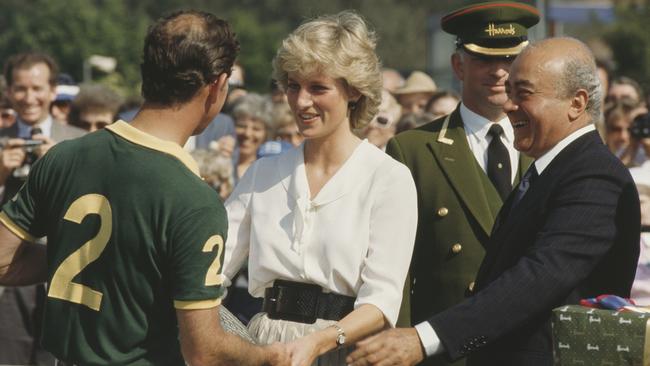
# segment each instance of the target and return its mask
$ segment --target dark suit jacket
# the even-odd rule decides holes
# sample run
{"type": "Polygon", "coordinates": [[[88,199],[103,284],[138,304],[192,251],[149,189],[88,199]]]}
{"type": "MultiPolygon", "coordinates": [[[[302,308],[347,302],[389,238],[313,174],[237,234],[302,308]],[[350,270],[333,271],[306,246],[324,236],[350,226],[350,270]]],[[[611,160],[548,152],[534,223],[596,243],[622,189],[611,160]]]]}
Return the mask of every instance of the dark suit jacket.
{"type": "MultiPolygon", "coordinates": [[[[388,143],[386,152],[410,168],[415,182],[418,195],[418,225],[415,246],[409,274],[410,281],[406,285],[399,326],[408,326],[418,323],[462,301],[473,282],[485,252],[484,248],[496,216],[502,204],[501,198],[487,176],[478,164],[469,146],[458,107],[450,116],[448,122],[443,118],[415,129],[400,133],[388,143]]],[[[533,160],[522,155],[520,159],[519,172],[515,178],[515,183],[533,160]]],[[[445,365],[450,364],[443,358],[426,360],[428,365],[445,365]]]]}
{"type": "MultiPolygon", "coordinates": [[[[45,292],[43,285],[8,288],[0,288],[0,364],[17,364],[54,365],[54,359],[50,354],[42,349],[38,343],[45,292]]],[[[76,127],[69,126],[53,121],[51,132],[51,138],[57,142],[81,136],[86,132],[76,127]]],[[[10,176],[5,186],[5,194],[2,203],[12,198],[22,185],[23,181],[10,176]]],[[[0,137],[18,137],[18,124],[0,130],[0,137]]]]}
{"type": "Polygon", "coordinates": [[[511,207],[514,194],[510,195],[499,215],[487,247],[487,252],[476,279],[476,294],[458,305],[429,319],[452,360],[471,353],[467,365],[553,365],[550,320],[551,310],[560,305],[577,303],[581,298],[592,297],[602,294],[614,294],[627,297],[633,281],[639,252],[640,214],[638,195],[633,181],[627,169],[606,149],[597,133],[593,131],[578,138],[561,151],[531,186],[518,205],[511,207]]]}

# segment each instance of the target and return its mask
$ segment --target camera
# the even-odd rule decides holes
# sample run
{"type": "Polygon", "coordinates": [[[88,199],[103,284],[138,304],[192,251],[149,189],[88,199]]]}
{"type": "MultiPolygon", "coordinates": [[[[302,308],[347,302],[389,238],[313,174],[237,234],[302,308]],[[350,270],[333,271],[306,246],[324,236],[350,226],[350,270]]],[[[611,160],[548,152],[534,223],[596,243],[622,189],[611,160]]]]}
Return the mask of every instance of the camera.
{"type": "Polygon", "coordinates": [[[635,117],[629,129],[631,136],[638,139],[650,137],[650,113],[646,113],[635,117]]]}
{"type": "Polygon", "coordinates": [[[41,140],[25,140],[23,145],[17,146],[12,146],[8,144],[8,139],[0,142],[0,145],[3,149],[9,147],[17,147],[22,148],[25,152],[25,157],[21,166],[17,168],[13,171],[13,175],[15,178],[24,179],[28,176],[32,164],[37,160],[36,149],[45,142],[41,140]]]}

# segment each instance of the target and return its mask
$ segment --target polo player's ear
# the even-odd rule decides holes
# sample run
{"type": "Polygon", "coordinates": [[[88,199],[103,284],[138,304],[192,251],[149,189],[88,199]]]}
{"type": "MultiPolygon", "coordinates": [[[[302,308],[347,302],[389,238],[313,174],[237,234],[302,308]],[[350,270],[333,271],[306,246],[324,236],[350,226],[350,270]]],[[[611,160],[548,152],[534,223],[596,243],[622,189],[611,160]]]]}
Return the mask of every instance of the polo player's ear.
{"type": "Polygon", "coordinates": [[[208,103],[214,103],[224,96],[228,93],[228,76],[226,73],[222,73],[213,81],[208,85],[209,90],[208,99],[208,103]]]}
{"type": "Polygon", "coordinates": [[[217,79],[213,82],[217,88],[220,92],[227,92],[228,82],[228,81],[229,76],[225,73],[223,73],[219,75],[217,79]]]}
{"type": "Polygon", "coordinates": [[[585,113],[589,98],[588,92],[583,89],[579,89],[571,99],[568,114],[570,122],[577,119],[585,113]]]}

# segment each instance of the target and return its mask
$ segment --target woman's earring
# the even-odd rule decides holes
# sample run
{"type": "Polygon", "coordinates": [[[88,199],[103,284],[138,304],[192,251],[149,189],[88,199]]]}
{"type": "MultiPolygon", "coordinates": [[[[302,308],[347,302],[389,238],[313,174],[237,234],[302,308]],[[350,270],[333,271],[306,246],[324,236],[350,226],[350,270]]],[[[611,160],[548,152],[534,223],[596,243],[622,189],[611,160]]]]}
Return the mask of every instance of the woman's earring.
{"type": "Polygon", "coordinates": [[[348,104],[348,109],[353,110],[355,110],[357,105],[357,103],[355,102],[350,101],[348,104]]]}

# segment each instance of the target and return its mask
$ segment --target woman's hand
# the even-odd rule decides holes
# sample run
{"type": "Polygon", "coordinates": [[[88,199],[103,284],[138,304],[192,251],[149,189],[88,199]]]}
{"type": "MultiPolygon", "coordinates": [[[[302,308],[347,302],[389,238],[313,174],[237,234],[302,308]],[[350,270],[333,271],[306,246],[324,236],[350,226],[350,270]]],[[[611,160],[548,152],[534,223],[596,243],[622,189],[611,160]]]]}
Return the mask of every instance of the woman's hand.
{"type": "Polygon", "coordinates": [[[312,364],[316,358],[320,355],[321,347],[319,346],[318,335],[314,333],[295,340],[286,344],[288,350],[291,358],[291,366],[308,366],[312,364]]]}

